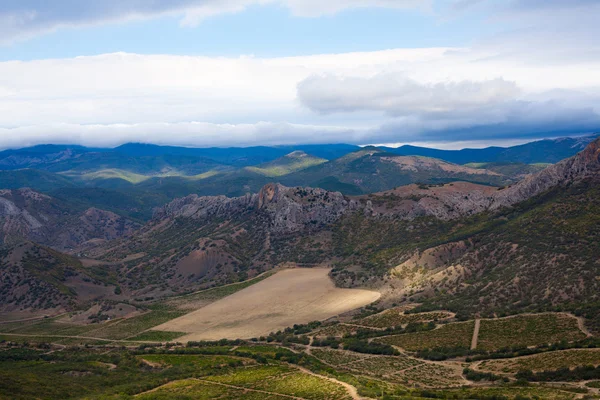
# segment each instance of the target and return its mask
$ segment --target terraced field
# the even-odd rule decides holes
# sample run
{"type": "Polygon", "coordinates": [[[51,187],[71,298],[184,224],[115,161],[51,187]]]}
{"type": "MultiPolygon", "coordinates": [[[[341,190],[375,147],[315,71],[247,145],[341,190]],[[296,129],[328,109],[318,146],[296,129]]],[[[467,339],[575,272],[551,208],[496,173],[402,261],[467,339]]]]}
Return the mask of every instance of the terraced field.
{"type": "Polygon", "coordinates": [[[418,323],[434,321],[439,321],[451,318],[455,315],[446,311],[436,312],[432,312],[412,314],[406,314],[400,309],[394,308],[356,321],[356,324],[378,328],[383,328],[399,326],[403,326],[412,323],[418,323]]]}
{"type": "Polygon", "coordinates": [[[481,320],[477,349],[490,350],[495,350],[508,347],[522,347],[556,343],[563,341],[572,341],[584,339],[586,335],[579,328],[577,319],[566,314],[548,313],[546,314],[526,315],[490,320],[481,320]]]}
{"type": "Polygon", "coordinates": [[[467,383],[463,378],[459,369],[450,367],[444,365],[432,363],[423,363],[414,368],[410,368],[400,373],[394,375],[393,379],[408,386],[428,388],[439,388],[460,386],[467,383]]]}
{"type": "Polygon", "coordinates": [[[379,293],[365,290],[336,288],[328,276],[329,269],[291,269],[282,271],[258,283],[191,313],[167,322],[152,329],[162,331],[187,332],[182,341],[231,339],[260,337],[293,325],[306,323],[316,320],[323,320],[371,303],[380,297],[379,293]]]}
{"type": "Polygon", "coordinates": [[[346,368],[362,373],[382,378],[385,378],[396,374],[401,371],[413,368],[422,365],[423,362],[407,356],[376,356],[363,359],[363,360],[347,365],[346,368]]]}
{"type": "Polygon", "coordinates": [[[150,354],[139,357],[150,365],[171,366],[180,366],[185,365],[194,367],[196,370],[201,368],[201,370],[218,368],[239,363],[240,365],[257,364],[252,360],[236,357],[224,356],[220,355],[216,356],[193,355],[160,354],[150,354]]]}
{"type": "Polygon", "coordinates": [[[206,380],[212,382],[234,386],[238,388],[243,388],[277,394],[312,400],[349,400],[352,398],[346,389],[342,386],[328,380],[301,372],[295,369],[282,366],[259,366],[236,371],[230,374],[224,375],[207,377],[206,380]]]}
{"type": "Polygon", "coordinates": [[[355,333],[360,330],[369,330],[370,328],[350,324],[340,323],[334,325],[317,330],[314,334],[317,337],[327,337],[331,336],[336,337],[343,337],[347,335],[351,335],[355,333]]]}
{"type": "Polygon", "coordinates": [[[375,339],[375,341],[399,347],[411,351],[415,351],[425,349],[431,349],[443,347],[463,347],[468,348],[471,343],[474,327],[474,321],[467,321],[469,322],[452,323],[441,326],[433,330],[429,331],[405,334],[389,336],[375,339]]]}
{"type": "Polygon", "coordinates": [[[340,366],[362,360],[370,356],[357,353],[346,351],[339,350],[319,349],[314,348],[310,350],[312,355],[330,365],[340,366]]]}
{"type": "Polygon", "coordinates": [[[554,370],[564,368],[572,368],[584,365],[591,365],[596,366],[600,365],[600,349],[572,349],[570,350],[556,351],[509,359],[499,360],[489,360],[481,362],[478,367],[479,369],[499,373],[515,373],[524,370],[540,371],[545,370],[554,370]]]}

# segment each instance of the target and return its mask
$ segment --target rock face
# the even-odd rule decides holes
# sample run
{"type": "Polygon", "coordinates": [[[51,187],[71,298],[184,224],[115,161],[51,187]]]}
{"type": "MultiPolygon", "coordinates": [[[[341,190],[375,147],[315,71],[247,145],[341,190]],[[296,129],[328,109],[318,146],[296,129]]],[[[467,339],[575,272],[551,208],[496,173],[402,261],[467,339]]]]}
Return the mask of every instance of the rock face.
{"type": "Polygon", "coordinates": [[[229,218],[247,213],[257,213],[267,220],[268,230],[273,233],[290,233],[299,231],[310,225],[322,225],[334,222],[343,215],[349,212],[360,208],[360,202],[348,199],[340,193],[329,192],[322,189],[304,188],[290,188],[277,184],[268,184],[261,189],[259,193],[235,198],[228,198],[224,196],[217,196],[201,197],[194,195],[175,200],[155,212],[154,219],[175,218],[181,217],[202,220],[213,218],[229,218]]]}
{"type": "Polygon", "coordinates": [[[41,194],[30,189],[20,189],[16,190],[0,190],[0,242],[4,244],[12,244],[25,240],[29,240],[63,250],[70,250],[91,239],[111,240],[131,234],[135,230],[139,228],[138,224],[108,211],[92,208],[82,211],[73,210],[71,206],[60,202],[47,195],[41,194]]]}

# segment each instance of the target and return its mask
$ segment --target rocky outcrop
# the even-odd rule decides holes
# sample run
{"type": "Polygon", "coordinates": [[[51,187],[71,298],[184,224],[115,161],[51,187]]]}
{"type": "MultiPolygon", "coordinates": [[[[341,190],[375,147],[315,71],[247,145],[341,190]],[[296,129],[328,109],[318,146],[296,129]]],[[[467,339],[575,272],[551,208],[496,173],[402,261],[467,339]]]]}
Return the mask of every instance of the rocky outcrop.
{"type": "Polygon", "coordinates": [[[595,175],[600,171],[600,138],[590,144],[579,154],[528,177],[516,185],[500,190],[494,187],[464,182],[455,182],[444,185],[407,185],[388,191],[365,196],[351,197],[321,189],[296,187],[291,188],[278,184],[267,184],[258,193],[236,198],[221,196],[200,197],[193,195],[173,201],[155,212],[154,220],[182,218],[192,218],[200,220],[208,220],[212,218],[237,218],[250,213],[266,217],[268,229],[273,233],[287,233],[298,232],[309,226],[321,226],[333,223],[344,215],[358,211],[373,217],[389,217],[411,220],[428,215],[445,221],[510,206],[540,194],[558,185],[563,185],[595,175]]]}
{"type": "Polygon", "coordinates": [[[334,222],[343,215],[361,207],[358,201],[349,199],[338,192],[329,192],[323,189],[305,188],[289,188],[279,184],[268,184],[261,189],[259,193],[235,198],[228,198],[224,196],[213,196],[201,197],[193,195],[174,201],[155,211],[154,220],[160,220],[166,218],[191,218],[202,220],[219,217],[239,217],[249,212],[265,217],[270,231],[274,233],[289,233],[298,231],[310,225],[322,225],[334,222]]]}

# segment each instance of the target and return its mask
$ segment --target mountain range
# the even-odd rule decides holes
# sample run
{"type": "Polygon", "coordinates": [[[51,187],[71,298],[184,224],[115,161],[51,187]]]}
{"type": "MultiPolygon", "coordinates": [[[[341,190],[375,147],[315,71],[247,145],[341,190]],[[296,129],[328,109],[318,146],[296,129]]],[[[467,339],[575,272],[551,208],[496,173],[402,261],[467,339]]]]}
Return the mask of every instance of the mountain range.
{"type": "MultiPolygon", "coordinates": [[[[600,327],[598,307],[599,226],[600,138],[579,153],[505,187],[474,182],[480,176],[495,180],[500,174],[421,157],[395,156],[376,148],[365,148],[329,162],[297,152],[288,157],[288,167],[308,157],[315,165],[295,173],[310,174],[313,179],[322,179],[337,165],[345,166],[340,176],[352,175],[355,167],[377,184],[376,173],[402,178],[404,170],[419,175],[423,167],[432,183],[411,183],[381,191],[351,195],[325,189],[269,183],[256,192],[236,197],[187,195],[156,208],[146,224],[71,200],[52,197],[29,189],[3,190],[1,196],[4,250],[0,263],[5,285],[2,300],[6,310],[70,310],[92,301],[121,301],[125,299],[155,299],[248,279],[279,265],[291,262],[302,265],[327,264],[334,267],[330,275],[340,287],[372,287],[381,292],[383,305],[409,300],[421,302],[421,310],[446,308],[465,316],[545,310],[568,310],[587,317],[592,328],[600,327]],[[46,293],[51,301],[40,304],[35,297],[22,296],[25,287],[46,293]],[[455,179],[446,181],[450,172],[455,179]]],[[[268,171],[274,164],[266,164],[262,168],[268,171]]]]}
{"type": "Polygon", "coordinates": [[[288,186],[303,186],[316,187],[349,195],[358,195],[378,192],[413,183],[429,184],[450,182],[458,180],[497,186],[508,186],[564,158],[574,155],[593,139],[594,135],[585,137],[544,140],[507,148],[468,149],[455,151],[405,146],[397,148],[375,147],[361,147],[343,144],[236,148],[190,148],[130,143],[111,149],[91,148],[67,145],[43,145],[0,152],[0,188],[11,189],[29,188],[82,207],[103,209],[140,222],[150,220],[153,209],[174,199],[192,194],[237,196],[258,192],[266,183],[275,182],[288,186]]]}

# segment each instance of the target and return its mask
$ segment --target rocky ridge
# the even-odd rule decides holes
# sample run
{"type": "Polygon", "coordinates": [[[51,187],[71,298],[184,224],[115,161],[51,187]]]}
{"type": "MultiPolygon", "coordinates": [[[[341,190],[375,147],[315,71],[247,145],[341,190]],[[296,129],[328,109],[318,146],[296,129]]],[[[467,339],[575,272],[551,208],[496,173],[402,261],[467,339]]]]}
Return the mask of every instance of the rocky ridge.
{"type": "Polygon", "coordinates": [[[270,222],[270,230],[274,233],[296,232],[310,224],[320,225],[333,223],[342,216],[360,210],[372,216],[391,216],[409,220],[425,216],[430,216],[443,220],[449,220],[510,206],[526,200],[554,187],[572,183],[597,174],[600,170],[600,138],[590,144],[579,154],[541,171],[508,188],[500,189],[493,187],[464,182],[456,182],[443,185],[408,185],[391,190],[366,196],[350,197],[337,192],[329,192],[322,189],[286,187],[280,184],[267,184],[256,194],[250,194],[236,198],[228,198],[224,196],[202,197],[195,195],[175,200],[155,212],[154,219],[175,218],[181,217],[199,219],[222,218],[248,212],[259,212],[268,217],[270,222]]]}

